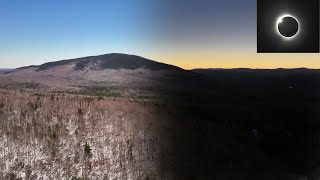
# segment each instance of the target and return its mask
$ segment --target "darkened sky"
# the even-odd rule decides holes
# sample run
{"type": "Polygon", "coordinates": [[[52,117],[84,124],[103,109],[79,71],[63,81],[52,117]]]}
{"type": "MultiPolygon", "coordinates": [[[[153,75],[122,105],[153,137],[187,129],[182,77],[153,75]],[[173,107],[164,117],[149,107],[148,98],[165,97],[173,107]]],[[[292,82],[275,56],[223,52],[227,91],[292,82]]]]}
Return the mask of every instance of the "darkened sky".
{"type": "Polygon", "coordinates": [[[230,0],[219,0],[221,1],[213,0],[163,0],[157,4],[155,12],[157,12],[158,17],[155,21],[155,32],[159,32],[157,38],[165,39],[170,42],[173,41],[181,45],[179,42],[183,42],[184,45],[198,46],[204,48],[218,45],[223,46],[233,41],[235,43],[240,40],[243,44],[248,40],[254,39],[255,29],[254,30],[256,19],[256,4],[255,0],[240,1],[230,0]]]}
{"type": "Polygon", "coordinates": [[[269,55],[256,55],[256,0],[163,0],[159,1],[147,0],[92,0],[88,1],[70,0],[56,0],[52,1],[34,0],[23,1],[19,0],[1,1],[0,6],[0,67],[16,67],[33,64],[39,64],[50,61],[93,55],[117,52],[122,53],[134,54],[186,68],[207,67],[219,68],[246,67],[266,68],[285,67],[320,67],[320,63],[313,58],[309,61],[295,59],[289,55],[282,57],[283,61],[279,61],[269,55]]]}

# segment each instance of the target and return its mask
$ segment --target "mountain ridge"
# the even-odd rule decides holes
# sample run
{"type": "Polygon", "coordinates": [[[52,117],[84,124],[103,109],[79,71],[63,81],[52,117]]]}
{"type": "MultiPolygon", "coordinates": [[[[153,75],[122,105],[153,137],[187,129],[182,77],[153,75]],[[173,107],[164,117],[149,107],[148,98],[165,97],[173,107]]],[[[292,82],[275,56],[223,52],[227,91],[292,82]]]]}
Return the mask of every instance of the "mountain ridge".
{"type": "Polygon", "coordinates": [[[139,56],[115,53],[107,54],[95,56],[89,56],[80,58],[65,60],[50,62],[39,65],[34,65],[21,67],[5,73],[1,74],[0,79],[0,87],[12,90],[21,90],[43,92],[64,92],[91,95],[125,97],[136,97],[140,99],[151,99],[164,91],[168,91],[168,88],[185,85],[186,83],[190,84],[199,79],[197,76],[202,76],[175,66],[150,60],[139,56]]]}
{"type": "Polygon", "coordinates": [[[62,60],[49,62],[39,65],[33,65],[21,67],[13,70],[9,73],[30,68],[36,68],[36,72],[44,71],[60,66],[74,64],[73,69],[77,71],[91,70],[98,71],[109,69],[117,70],[122,69],[135,70],[141,68],[153,70],[159,70],[170,69],[183,70],[182,68],[168,64],[152,60],[139,56],[126,54],[116,53],[112,53],[110,54],[106,54],[94,56],[89,56],[77,58],[62,60]]]}

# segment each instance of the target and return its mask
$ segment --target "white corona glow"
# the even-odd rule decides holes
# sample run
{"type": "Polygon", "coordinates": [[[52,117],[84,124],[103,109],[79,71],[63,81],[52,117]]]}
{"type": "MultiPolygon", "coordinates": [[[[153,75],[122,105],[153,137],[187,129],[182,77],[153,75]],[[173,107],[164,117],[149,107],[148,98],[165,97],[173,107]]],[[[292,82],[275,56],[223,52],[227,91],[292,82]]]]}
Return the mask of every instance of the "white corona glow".
{"type": "Polygon", "coordinates": [[[276,24],[276,31],[283,39],[288,40],[294,39],[299,33],[300,31],[299,24],[299,20],[295,17],[289,14],[286,14],[281,16],[277,19],[276,24]],[[278,26],[281,22],[282,24],[283,19],[287,17],[290,17],[296,20],[298,24],[298,30],[297,32],[294,36],[290,37],[286,37],[282,35],[279,31],[278,26]]]}

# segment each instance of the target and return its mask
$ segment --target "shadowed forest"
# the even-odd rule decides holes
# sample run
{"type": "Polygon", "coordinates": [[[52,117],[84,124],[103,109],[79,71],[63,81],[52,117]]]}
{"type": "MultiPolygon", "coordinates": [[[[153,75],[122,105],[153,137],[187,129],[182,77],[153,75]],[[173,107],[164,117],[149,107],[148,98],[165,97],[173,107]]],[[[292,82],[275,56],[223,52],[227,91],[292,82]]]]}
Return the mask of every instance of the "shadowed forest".
{"type": "MultiPolygon", "coordinates": [[[[42,92],[37,89],[42,85],[34,82],[18,82],[12,81],[8,84],[3,83],[0,95],[1,134],[0,163],[1,170],[0,175],[1,179],[141,179],[147,180],[158,179],[216,179],[220,180],[243,179],[264,179],[268,180],[297,179],[317,179],[320,175],[320,157],[318,153],[320,149],[319,117],[320,93],[320,70],[292,69],[262,70],[240,69],[227,70],[217,69],[196,69],[178,77],[165,76],[164,86],[156,88],[141,86],[139,96],[130,95],[120,86],[88,86],[76,91],[42,92]],[[145,92],[149,96],[142,96],[145,92]]],[[[125,86],[129,89],[135,86],[125,86]]]]}

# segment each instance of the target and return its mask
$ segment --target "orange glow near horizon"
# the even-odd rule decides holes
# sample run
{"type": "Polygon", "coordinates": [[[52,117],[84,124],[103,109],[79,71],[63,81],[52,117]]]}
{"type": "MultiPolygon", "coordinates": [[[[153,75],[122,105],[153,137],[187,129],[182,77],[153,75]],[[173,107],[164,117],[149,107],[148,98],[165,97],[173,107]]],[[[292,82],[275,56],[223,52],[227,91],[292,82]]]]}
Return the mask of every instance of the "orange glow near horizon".
{"type": "MultiPolygon", "coordinates": [[[[125,54],[132,54],[145,57],[145,58],[160,62],[177,66],[187,70],[191,69],[202,68],[222,68],[226,69],[241,68],[264,69],[293,68],[301,68],[320,69],[320,54],[259,54],[245,50],[230,51],[230,53],[225,51],[207,52],[199,52],[185,50],[184,52],[180,51],[163,51],[156,53],[149,53],[153,51],[128,52],[125,54]]],[[[20,62],[22,58],[24,63],[23,63],[6,67],[5,65],[1,68],[17,68],[22,66],[35,65],[39,65],[43,63],[60,60],[67,59],[77,58],[86,56],[87,55],[71,56],[64,56],[58,57],[42,58],[46,60],[36,62],[34,59],[42,59],[39,57],[17,57],[17,60],[12,62],[20,62]]],[[[88,55],[98,55],[103,53],[97,52],[88,55]]],[[[8,57],[7,62],[11,62],[8,57]]]]}
{"type": "Polygon", "coordinates": [[[272,69],[285,68],[289,69],[294,68],[301,68],[320,69],[320,61],[319,54],[268,54],[244,53],[216,54],[212,53],[202,54],[201,55],[188,53],[184,55],[179,54],[158,55],[148,56],[157,61],[162,62],[180,67],[184,69],[207,68],[223,68],[227,69],[240,68],[265,69],[272,69]]]}

